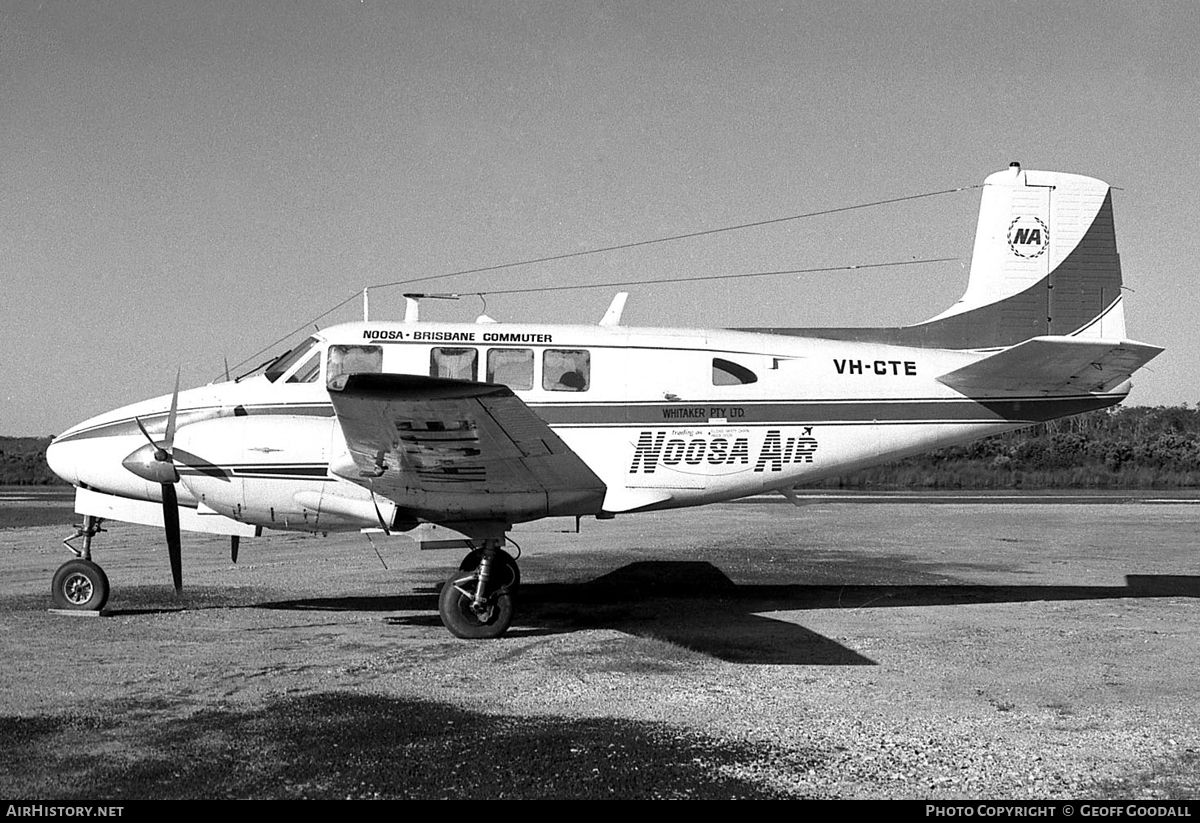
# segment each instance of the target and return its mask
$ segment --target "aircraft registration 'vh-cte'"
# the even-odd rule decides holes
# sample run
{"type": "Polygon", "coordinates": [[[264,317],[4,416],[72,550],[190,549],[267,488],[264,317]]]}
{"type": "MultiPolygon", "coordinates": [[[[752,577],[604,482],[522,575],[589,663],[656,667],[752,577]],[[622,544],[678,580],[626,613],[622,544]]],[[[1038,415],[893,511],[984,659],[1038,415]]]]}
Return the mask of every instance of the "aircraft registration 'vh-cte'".
{"type": "Polygon", "coordinates": [[[512,622],[520,579],[515,559],[503,549],[512,524],[554,516],[611,516],[719,502],[775,490],[791,497],[794,487],[848,470],[1118,403],[1128,394],[1130,375],[1162,350],[1126,339],[1121,278],[1108,185],[1083,176],[1023,170],[1016,164],[985,181],[968,285],[960,301],[925,323],[895,328],[778,328],[705,330],[622,327],[619,299],[598,326],[362,322],[330,327],[248,376],[126,406],[77,425],[55,439],[47,453],[52,470],[76,486],[83,544],[53,577],[53,600],[62,609],[99,610],[109,598],[108,580],[90,554],[102,518],[164,526],[175,585],[181,587],[180,529],[231,535],[235,560],[239,538],[273,528],[325,532],[370,529],[401,532],[432,523],[464,534],[469,552],[439,596],[441,620],[458,637],[497,637],[512,622]]]}

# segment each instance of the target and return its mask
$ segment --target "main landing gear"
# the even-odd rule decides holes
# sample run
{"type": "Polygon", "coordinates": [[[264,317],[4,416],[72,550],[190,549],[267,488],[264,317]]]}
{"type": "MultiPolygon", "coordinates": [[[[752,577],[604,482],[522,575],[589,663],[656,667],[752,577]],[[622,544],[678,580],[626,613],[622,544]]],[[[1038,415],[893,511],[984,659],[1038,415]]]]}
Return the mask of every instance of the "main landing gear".
{"type": "Polygon", "coordinates": [[[439,611],[443,623],[452,634],[462,639],[488,639],[500,637],[510,627],[515,611],[515,598],[520,582],[520,573],[515,559],[500,548],[503,539],[489,539],[484,541],[483,548],[472,551],[461,563],[459,573],[443,584],[439,600],[439,611]]]}
{"type": "Polygon", "coordinates": [[[63,542],[75,557],[62,565],[55,573],[52,584],[52,600],[57,609],[77,611],[100,611],[108,601],[110,590],[109,582],[102,568],[91,560],[91,543],[94,536],[105,530],[101,528],[102,519],[86,514],[82,526],[77,527],[77,532],[63,542]],[[72,542],[80,538],[84,539],[83,548],[76,548],[72,542]]]}

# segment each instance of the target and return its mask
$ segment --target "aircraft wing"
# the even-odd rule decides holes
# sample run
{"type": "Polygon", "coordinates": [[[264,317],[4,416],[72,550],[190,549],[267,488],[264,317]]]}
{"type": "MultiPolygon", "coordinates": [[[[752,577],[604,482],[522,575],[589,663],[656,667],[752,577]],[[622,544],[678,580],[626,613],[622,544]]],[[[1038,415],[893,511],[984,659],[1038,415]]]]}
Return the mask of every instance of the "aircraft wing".
{"type": "Polygon", "coordinates": [[[1126,340],[1103,340],[1061,336],[1045,336],[1031,339],[938,377],[938,381],[967,395],[1016,395],[1061,394],[1071,392],[1101,392],[1109,390],[1129,379],[1133,372],[1162,352],[1163,348],[1126,340]]]}
{"type": "Polygon", "coordinates": [[[335,474],[390,498],[406,514],[434,522],[479,520],[517,522],[547,516],[590,514],[599,512],[605,493],[605,483],[520,399],[503,385],[410,375],[370,373],[349,375],[341,389],[330,387],[330,396],[348,447],[349,456],[330,467],[335,474]]]}

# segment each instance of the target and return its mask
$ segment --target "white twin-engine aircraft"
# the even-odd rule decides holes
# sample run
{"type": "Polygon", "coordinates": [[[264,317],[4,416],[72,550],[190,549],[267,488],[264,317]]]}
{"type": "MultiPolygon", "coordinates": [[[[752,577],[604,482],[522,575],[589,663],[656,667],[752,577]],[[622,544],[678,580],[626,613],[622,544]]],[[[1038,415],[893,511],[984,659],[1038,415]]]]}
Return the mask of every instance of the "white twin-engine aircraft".
{"type": "Polygon", "coordinates": [[[78,424],[54,440],[47,455],[53,471],[76,486],[83,544],[53,577],[53,600],[60,609],[100,610],[109,596],[108,581],[91,557],[91,541],[107,518],[165,527],[174,582],[181,587],[180,529],[230,535],[235,560],[239,537],[259,535],[264,528],[312,531],[449,529],[466,536],[469,553],[440,594],[443,624],[459,638],[497,637],[511,625],[519,582],[517,563],[503,548],[512,524],[554,516],[612,516],[718,502],[771,491],[793,497],[792,488],[852,469],[1118,403],[1130,390],[1129,376],[1162,349],[1127,340],[1110,193],[1106,183],[1077,175],[1023,170],[1014,165],[986,178],[967,291],[957,303],[925,323],[895,328],[634,329],[620,325],[620,297],[598,326],[366,322],[332,326],[248,376],[129,405],[78,424]]]}

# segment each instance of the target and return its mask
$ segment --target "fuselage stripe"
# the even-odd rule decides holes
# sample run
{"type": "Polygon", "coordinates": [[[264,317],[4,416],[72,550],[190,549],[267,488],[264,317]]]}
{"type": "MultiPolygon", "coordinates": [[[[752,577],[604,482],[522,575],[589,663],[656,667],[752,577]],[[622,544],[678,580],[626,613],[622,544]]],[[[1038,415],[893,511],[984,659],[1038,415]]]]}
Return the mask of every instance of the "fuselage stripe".
{"type": "MultiPolygon", "coordinates": [[[[1032,423],[1111,405],[1123,399],[1123,395],[1083,395],[1051,397],[1023,397],[973,400],[962,398],[917,398],[809,399],[802,401],[760,400],[736,401],[714,399],[674,403],[627,403],[612,401],[547,404],[529,403],[530,408],[549,425],[556,428],[631,427],[697,425],[752,426],[777,425],[822,425],[984,423],[1032,423]]],[[[334,417],[332,405],[315,403],[273,404],[239,406],[241,414],[334,417]]],[[[140,436],[136,420],[132,416],[61,436],[55,442],[127,435],[140,436]]],[[[212,406],[179,410],[180,425],[186,425],[189,418],[234,416],[232,408],[212,406]]],[[[139,417],[148,426],[166,419],[167,411],[139,417]]]]}

